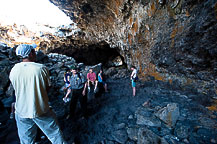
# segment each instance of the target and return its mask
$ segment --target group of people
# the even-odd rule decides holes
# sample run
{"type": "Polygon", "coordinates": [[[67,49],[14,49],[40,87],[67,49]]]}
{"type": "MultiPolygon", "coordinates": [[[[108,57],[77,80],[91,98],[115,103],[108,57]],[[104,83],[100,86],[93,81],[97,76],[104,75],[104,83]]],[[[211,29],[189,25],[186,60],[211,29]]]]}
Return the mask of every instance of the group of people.
{"type": "MultiPolygon", "coordinates": [[[[42,64],[36,63],[36,57],[35,46],[30,45],[26,44],[20,44],[16,49],[16,55],[22,58],[22,62],[15,64],[10,73],[9,77],[15,91],[15,97],[16,101],[14,105],[15,105],[15,117],[17,125],[19,138],[21,144],[33,144],[35,141],[37,130],[37,126],[41,129],[51,142],[55,144],[65,144],[66,142],[63,137],[62,133],[58,124],[57,119],[55,114],[52,110],[48,103],[48,97],[47,92],[50,86],[50,81],[49,70],[42,64]]],[[[70,105],[70,111],[68,117],[73,117],[78,99],[79,99],[84,117],[87,117],[86,108],[86,94],[87,89],[90,91],[91,84],[94,85],[94,92],[96,92],[97,87],[99,83],[102,83],[107,93],[107,85],[104,80],[103,76],[103,72],[101,69],[98,75],[98,80],[96,79],[96,75],[93,71],[93,68],[89,69],[89,73],[87,75],[87,82],[85,78],[82,73],[79,72],[77,67],[71,67],[71,75],[69,70],[64,74],[65,87],[67,90],[66,96],[62,99],[65,101],[68,101],[68,97],[71,92],[72,94],[72,99],[70,105]]],[[[131,76],[133,91],[133,96],[137,95],[136,94],[136,87],[137,71],[135,67],[131,67],[132,72],[131,76]]]]}
{"type": "Polygon", "coordinates": [[[91,90],[91,85],[95,86],[94,87],[94,93],[98,92],[97,91],[98,83],[100,83],[104,86],[105,92],[108,92],[107,88],[107,84],[104,80],[103,75],[103,71],[101,68],[98,74],[98,80],[96,79],[96,75],[92,68],[89,69],[89,73],[87,75],[87,80],[86,82],[85,78],[82,73],[79,72],[78,67],[77,69],[74,65],[72,68],[71,66],[71,72],[72,74],[70,76],[70,70],[66,71],[64,74],[64,80],[65,84],[63,89],[67,91],[67,92],[64,98],[63,99],[64,102],[69,102],[70,100],[69,96],[73,89],[78,89],[75,87],[79,85],[83,87],[80,88],[83,88],[82,95],[85,95],[86,89],[87,88],[88,88],[88,92],[92,91],[91,90]],[[81,79],[83,81],[78,81],[81,79]]]}

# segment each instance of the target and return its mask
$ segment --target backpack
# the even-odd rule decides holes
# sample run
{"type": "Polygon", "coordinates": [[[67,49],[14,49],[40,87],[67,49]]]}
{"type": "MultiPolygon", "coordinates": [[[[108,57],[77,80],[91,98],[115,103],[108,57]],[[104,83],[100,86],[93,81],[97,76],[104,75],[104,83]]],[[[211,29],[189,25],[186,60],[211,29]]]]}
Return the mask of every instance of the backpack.
{"type": "Polygon", "coordinates": [[[133,78],[134,83],[135,81],[136,83],[139,79],[137,75],[135,76],[137,77],[133,78]]]}
{"type": "Polygon", "coordinates": [[[78,71],[77,75],[79,79],[81,79],[81,75],[83,75],[79,72],[78,71]]]}
{"type": "Polygon", "coordinates": [[[83,76],[83,74],[79,72],[78,71],[77,75],[80,80],[81,80],[81,84],[84,84],[85,82],[86,81],[82,82],[82,80],[81,76],[83,76]]]}
{"type": "Polygon", "coordinates": [[[82,80],[82,76],[84,76],[80,73],[77,73],[77,80],[76,78],[75,82],[76,80],[75,85],[80,86],[84,84],[86,82],[82,80]]]}

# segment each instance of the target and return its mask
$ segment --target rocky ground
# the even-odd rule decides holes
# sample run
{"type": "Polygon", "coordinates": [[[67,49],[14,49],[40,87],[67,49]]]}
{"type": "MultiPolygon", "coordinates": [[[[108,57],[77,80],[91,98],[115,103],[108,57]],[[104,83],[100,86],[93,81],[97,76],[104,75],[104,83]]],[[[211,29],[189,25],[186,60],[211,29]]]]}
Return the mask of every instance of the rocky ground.
{"type": "MultiPolygon", "coordinates": [[[[64,105],[61,94],[54,99],[52,99],[51,104],[59,119],[60,124],[66,139],[70,144],[74,141],[83,144],[132,144],[136,143],[141,144],[157,143],[170,144],[187,143],[192,144],[213,143],[217,143],[217,112],[208,110],[206,107],[211,104],[212,100],[208,100],[205,95],[175,90],[169,87],[162,86],[161,82],[157,81],[147,82],[138,82],[138,92],[136,97],[132,97],[130,83],[128,79],[115,79],[117,80],[110,79],[108,81],[110,92],[102,94],[100,97],[89,100],[88,107],[89,118],[86,120],[81,118],[80,112],[78,107],[77,116],[74,120],[65,118],[65,112],[67,112],[67,104],[64,105]],[[148,102],[147,104],[143,106],[144,102],[148,102]]],[[[48,139],[43,139],[38,142],[45,144],[49,143],[48,139]]],[[[9,131],[9,135],[12,134],[16,136],[13,131],[9,131]]],[[[14,124],[13,120],[9,120],[14,124]]]]}
{"type": "MultiPolygon", "coordinates": [[[[60,121],[65,136],[67,141],[71,142],[75,139],[81,143],[85,143],[96,144],[100,143],[105,144],[119,144],[117,143],[126,144],[132,144],[136,143],[140,144],[159,143],[169,144],[184,143],[189,143],[193,144],[202,143],[217,143],[217,132],[216,128],[217,124],[217,112],[208,110],[206,107],[211,104],[212,100],[209,100],[205,95],[182,91],[173,89],[164,85],[159,81],[143,82],[139,82],[138,87],[138,92],[136,97],[132,97],[132,92],[129,80],[127,79],[108,80],[110,93],[105,93],[100,97],[93,100],[88,106],[89,114],[89,118],[87,121],[78,116],[74,121],[61,118],[60,121]],[[145,106],[142,105],[148,101],[145,106]]],[[[58,112],[61,108],[56,105],[53,109],[58,112]]],[[[59,106],[62,102],[58,100],[59,106]]]]}
{"type": "MultiPolygon", "coordinates": [[[[75,119],[66,119],[68,108],[68,104],[64,104],[62,100],[64,94],[59,91],[63,81],[62,76],[65,68],[71,65],[76,64],[73,58],[66,57],[62,55],[55,54],[45,55],[38,53],[39,59],[48,66],[51,74],[52,88],[49,94],[51,106],[56,113],[62,130],[66,140],[70,143],[74,142],[84,144],[132,144],[136,143],[141,144],[161,143],[166,144],[211,144],[217,143],[217,117],[216,106],[217,100],[212,96],[203,93],[199,93],[190,88],[184,90],[177,84],[172,84],[156,80],[151,76],[145,81],[140,80],[137,84],[137,93],[136,97],[132,97],[132,90],[129,79],[129,72],[122,68],[111,68],[106,71],[108,77],[107,81],[109,89],[109,93],[103,93],[99,96],[95,97],[90,93],[88,103],[88,111],[89,117],[87,120],[82,118],[81,112],[78,105],[75,119]]],[[[9,105],[12,92],[8,83],[4,83],[7,79],[8,72],[14,63],[19,62],[13,58],[10,59],[6,57],[8,51],[1,51],[1,85],[1,95],[0,99],[3,104],[0,109],[0,143],[15,144],[19,143],[14,119],[9,120],[10,105],[9,105]],[[9,70],[5,70],[7,67],[9,70]]],[[[50,142],[47,139],[42,137],[44,135],[39,133],[37,141],[41,144],[46,144],[50,142]]],[[[88,67],[78,63],[85,74],[88,67]]],[[[94,68],[95,72],[102,66],[97,64],[94,68]]]]}

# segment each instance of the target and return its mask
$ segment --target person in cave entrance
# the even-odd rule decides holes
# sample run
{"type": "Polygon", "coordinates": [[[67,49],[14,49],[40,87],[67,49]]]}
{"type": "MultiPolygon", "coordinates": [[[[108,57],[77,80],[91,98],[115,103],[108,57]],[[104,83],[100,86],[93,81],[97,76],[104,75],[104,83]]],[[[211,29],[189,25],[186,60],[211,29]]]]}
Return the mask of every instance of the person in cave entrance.
{"type": "Polygon", "coordinates": [[[73,118],[75,113],[77,103],[78,99],[80,102],[82,111],[84,118],[87,118],[87,99],[86,90],[87,84],[85,78],[82,73],[78,72],[78,68],[76,67],[72,67],[71,69],[72,74],[70,80],[70,87],[68,93],[71,93],[72,91],[72,98],[70,104],[70,110],[69,114],[66,118],[66,119],[73,118]]]}
{"type": "Polygon", "coordinates": [[[133,91],[133,96],[137,95],[136,94],[136,82],[138,79],[137,72],[137,68],[136,70],[135,66],[131,66],[132,73],[131,74],[131,80],[133,91]]]}
{"type": "Polygon", "coordinates": [[[107,88],[107,84],[104,79],[103,74],[103,70],[101,68],[98,74],[98,81],[100,84],[101,82],[105,90],[105,92],[108,92],[107,88]]]}
{"type": "Polygon", "coordinates": [[[59,126],[57,120],[55,113],[50,109],[48,102],[48,98],[47,91],[50,85],[49,70],[42,64],[36,63],[36,56],[35,47],[25,44],[20,44],[16,49],[16,55],[22,57],[22,62],[15,64],[10,73],[9,77],[15,91],[16,102],[15,105],[15,117],[18,130],[18,134],[20,139],[20,144],[34,144],[37,132],[37,125],[41,129],[52,143],[59,144],[64,144],[67,142],[63,138],[63,136],[59,126]]]}
{"type": "Polygon", "coordinates": [[[69,91],[70,83],[70,79],[71,75],[70,74],[70,70],[67,70],[64,74],[64,80],[65,84],[63,88],[63,91],[66,91],[67,93],[65,97],[63,99],[64,102],[66,103],[70,101],[70,98],[68,97],[70,92],[69,93],[70,89],[69,91]]]}
{"type": "Polygon", "coordinates": [[[90,67],[89,72],[87,75],[87,78],[88,82],[87,80],[88,88],[88,92],[90,92],[90,84],[94,85],[94,93],[96,93],[98,82],[96,79],[96,75],[94,71],[93,73],[93,69],[91,68],[90,67]]]}

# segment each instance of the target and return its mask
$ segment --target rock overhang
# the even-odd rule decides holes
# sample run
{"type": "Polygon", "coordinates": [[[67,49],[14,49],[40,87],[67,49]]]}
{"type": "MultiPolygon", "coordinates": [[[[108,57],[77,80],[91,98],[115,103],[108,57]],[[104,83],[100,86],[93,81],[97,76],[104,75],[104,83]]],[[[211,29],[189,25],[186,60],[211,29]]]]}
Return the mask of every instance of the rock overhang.
{"type": "Polygon", "coordinates": [[[65,48],[70,49],[81,47],[88,46],[98,43],[105,42],[112,48],[115,48],[123,58],[125,63],[129,66],[133,64],[138,68],[141,76],[146,80],[148,75],[154,77],[156,80],[167,81],[172,84],[178,80],[182,86],[191,85],[201,89],[202,92],[209,92],[204,88],[209,86],[209,90],[216,91],[216,54],[217,49],[216,38],[216,10],[217,4],[214,0],[204,1],[188,1],[178,0],[158,1],[150,0],[146,1],[142,0],[108,0],[102,1],[94,0],[73,0],[69,1],[63,0],[49,0],[74,21],[79,29],[77,32],[69,36],[70,30],[60,29],[60,34],[64,37],[54,36],[49,34],[41,35],[47,38],[42,40],[39,44],[42,49],[47,52],[57,49],[65,48]]]}

